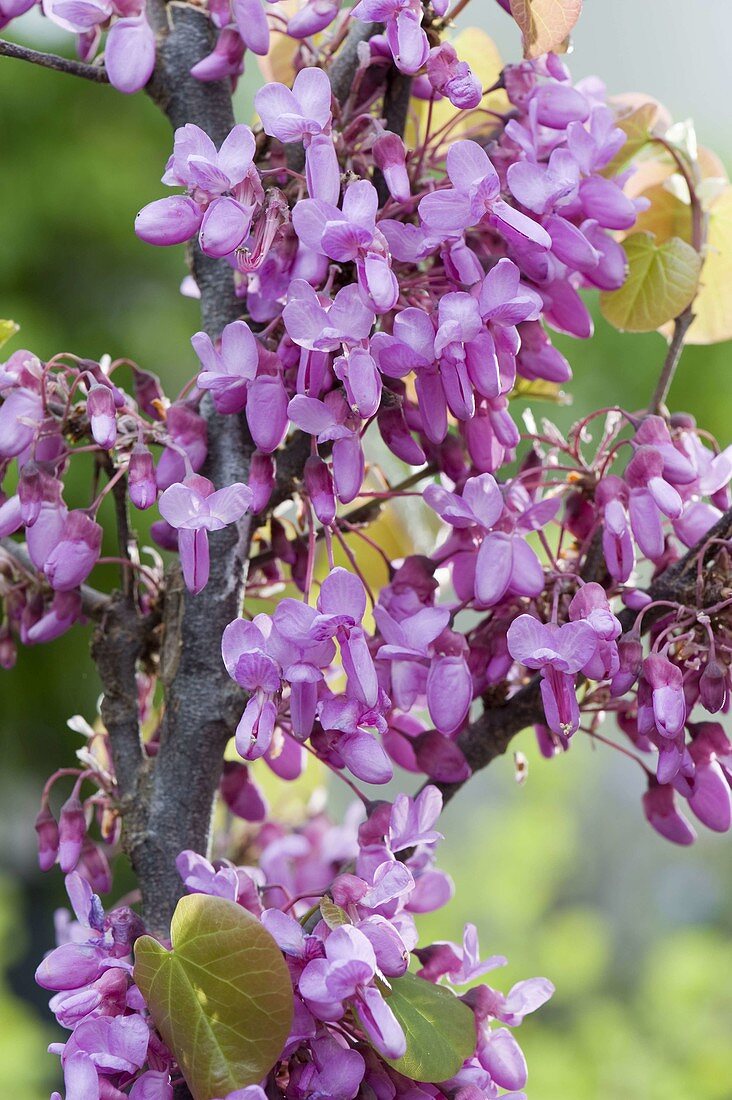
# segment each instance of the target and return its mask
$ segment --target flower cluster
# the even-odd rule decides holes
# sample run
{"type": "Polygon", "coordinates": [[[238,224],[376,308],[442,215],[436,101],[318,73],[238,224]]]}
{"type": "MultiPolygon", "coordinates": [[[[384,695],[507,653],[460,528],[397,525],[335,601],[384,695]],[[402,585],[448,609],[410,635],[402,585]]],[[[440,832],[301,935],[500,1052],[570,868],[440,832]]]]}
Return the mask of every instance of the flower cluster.
{"type": "Polygon", "coordinates": [[[500,955],[481,961],[475,927],[467,925],[463,944],[441,943],[419,948],[414,916],[443,906],[453,893],[450,879],[434,867],[434,852],[441,835],[434,829],[443,804],[437,789],[427,786],[416,800],[400,794],[393,804],[382,802],[360,826],[358,806],[349,811],[346,828],[334,828],[320,814],[294,832],[265,824],[251,843],[257,855],[257,868],[237,867],[223,860],[214,866],[193,852],[183,852],[177,864],[189,891],[229,898],[253,912],[275,939],[287,960],[296,1005],[291,1033],[279,1066],[263,1086],[268,1092],[276,1079],[290,1082],[281,1094],[291,1100],[310,1098],[349,1100],[368,1087],[385,1097],[407,1097],[416,1086],[432,1097],[472,1095],[488,1098],[503,1096],[506,1088],[516,1100],[527,1079],[525,1059],[510,1029],[552,996],[553,985],[542,977],[519,982],[505,995],[475,981],[507,961],[500,955]],[[407,973],[411,957],[417,962],[419,977],[456,988],[473,986],[462,998],[474,1013],[476,1031],[475,1052],[454,1078],[438,1087],[409,1081],[374,1055],[397,1060],[406,1050],[406,1037],[389,1004],[390,983],[407,973]]]}
{"type": "MultiPolygon", "coordinates": [[[[167,397],[154,374],[128,361],[58,355],[44,363],[21,349],[0,366],[0,665],[13,665],[17,645],[51,641],[84,617],[103,618],[119,601],[92,587],[98,565],[120,567],[125,614],[134,618],[139,765],[150,770],[170,746],[155,687],[170,687],[160,624],[172,607],[163,551],[178,556],[187,612],[220,601],[222,729],[235,734],[220,782],[221,798],[246,837],[245,865],[183,851],[177,866],[187,890],[226,898],[248,909],[274,937],[288,964],[295,1010],[291,1034],[274,1070],[230,1100],[352,1100],[357,1096],[446,1100],[523,1100],[527,1066],[510,1030],[552,994],[545,978],[521,982],[505,995],[483,984],[460,994],[475,1023],[475,1045],[453,1078],[437,1083],[404,1077],[395,1066],[409,1042],[389,997],[412,963],[425,981],[460,990],[505,960],[480,960],[475,929],[467,925],[464,942],[419,946],[414,916],[445,904],[452,885],[433,865],[441,794],[470,778],[479,724],[526,714],[547,757],[566,750],[575,736],[599,740],[634,760],[644,775],[643,811],[657,832],[679,844],[695,838],[678,799],[708,828],[726,832],[732,823],[732,745],[714,716],[729,710],[732,628],[727,527],[732,456],[687,416],[604,408],[563,432],[524,410],[524,438],[513,412],[520,397],[555,395],[572,373],[547,330],[589,338],[593,323],[581,290],[616,291],[626,279],[626,254],[617,236],[632,228],[645,200],[629,198],[625,132],[596,78],[576,83],[554,53],[503,69],[499,111],[479,108],[485,89],[449,41],[439,41],[450,6],[443,0],[362,0],[351,9],[323,0],[282,8],[263,0],[210,0],[207,13],[218,34],[214,50],[192,70],[201,81],[239,76],[247,49],[264,56],[273,30],[305,43],[295,54],[292,86],[269,81],[254,98],[259,123],[235,126],[219,146],[193,123],[178,128],[162,182],[177,192],[149,203],[137,216],[136,234],[156,246],[191,242],[197,270],[225,272],[243,316],[191,339],[199,368],[177,397],[167,397]],[[336,827],[317,813],[295,829],[271,819],[261,780],[265,766],[286,782],[299,777],[308,755],[339,777],[365,806],[336,827]],[[382,507],[397,509],[403,497],[416,497],[432,534],[425,552],[392,559],[365,530],[382,507]],[[226,577],[228,603],[208,587],[224,527],[249,559],[245,574],[226,577]],[[375,802],[358,784],[385,784],[397,767],[429,781],[418,797],[375,802]],[[385,81],[411,80],[411,149],[386,105],[385,81]],[[360,38],[346,95],[333,75],[339,46],[355,27],[360,38]],[[215,452],[229,427],[241,439],[237,476],[221,475],[215,452]],[[377,592],[356,551],[366,545],[384,561],[388,576],[377,592]],[[67,477],[71,465],[91,473],[91,496],[75,501],[67,477]],[[117,544],[108,546],[101,524],[107,497],[115,502],[117,544]],[[445,126],[433,126],[434,105],[445,98],[459,110],[445,126]],[[146,548],[127,512],[155,515],[146,548]],[[618,741],[601,732],[609,715],[617,720],[618,741]]],[[[68,1100],[168,1100],[181,1077],[131,977],[130,949],[143,924],[124,904],[105,915],[97,895],[112,889],[107,851],[125,831],[113,730],[77,723],[89,742],[45,787],[37,823],[40,867],[61,866],[77,920],[60,926],[60,943],[38,970],[58,1020],[73,1036],[60,1046],[68,1100]],[[56,782],[68,779],[73,790],[59,807],[56,782]]],[[[143,86],[154,66],[154,40],[142,5],[50,1],[45,12],[77,34],[83,58],[94,57],[104,29],[106,72],[123,92],[143,86]]],[[[228,828],[217,851],[236,854],[237,829],[228,828]]]]}

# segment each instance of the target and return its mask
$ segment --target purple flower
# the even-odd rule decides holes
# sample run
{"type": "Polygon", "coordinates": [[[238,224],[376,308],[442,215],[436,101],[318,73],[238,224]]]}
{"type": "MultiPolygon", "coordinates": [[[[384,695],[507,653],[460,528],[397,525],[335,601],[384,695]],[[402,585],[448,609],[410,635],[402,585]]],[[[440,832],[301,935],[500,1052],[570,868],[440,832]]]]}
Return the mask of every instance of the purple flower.
{"type": "Polygon", "coordinates": [[[582,671],[589,679],[600,680],[612,678],[619,669],[620,664],[616,639],[620,636],[622,628],[620,622],[612,612],[604,589],[598,583],[592,582],[581,587],[570,602],[569,615],[571,621],[585,621],[592,627],[597,637],[597,647],[593,657],[582,667],[582,671]]]}
{"type": "Polygon", "coordinates": [[[579,710],[575,693],[575,676],[593,657],[597,648],[597,635],[590,625],[583,621],[565,624],[561,626],[541,623],[531,615],[524,614],[517,617],[510,625],[507,636],[508,646],[511,655],[527,667],[541,671],[541,694],[548,726],[551,730],[566,737],[571,736],[579,726],[579,710]]]}
{"type": "Polygon", "coordinates": [[[551,246],[551,238],[539,224],[500,199],[500,183],[496,171],[484,150],[475,141],[463,140],[451,145],[447,155],[447,173],[454,187],[433,192],[422,199],[419,205],[420,217],[428,230],[444,237],[461,234],[465,229],[479,224],[485,218],[509,239],[529,242],[541,249],[548,250],[551,246]]]}
{"type": "Polygon", "coordinates": [[[317,716],[325,733],[338,733],[334,746],[336,753],[355,776],[369,783],[379,784],[388,782],[393,777],[393,770],[387,754],[379,742],[365,730],[373,727],[383,733],[387,727],[380,708],[369,705],[358,699],[341,696],[330,696],[321,702],[317,716]]]}
{"type": "Polygon", "coordinates": [[[659,654],[652,654],[643,662],[643,677],[651,687],[653,716],[656,728],[664,737],[674,738],[682,731],[686,718],[686,703],[683,688],[683,675],[681,669],[659,654]]]}
{"type": "Polygon", "coordinates": [[[386,239],[375,225],[379,202],[376,190],[368,180],[358,180],[345,190],[341,212],[334,204],[318,199],[302,199],[293,209],[293,225],[300,240],[308,249],[342,263],[355,261],[359,284],[366,303],[378,313],[389,312],[397,302],[399,290],[397,281],[391,269],[390,256],[386,239]]]}
{"type": "Polygon", "coordinates": [[[421,26],[423,10],[421,0],[360,0],[351,11],[353,17],[368,22],[381,22],[386,24],[386,39],[395,64],[400,71],[410,74],[416,73],[425,63],[429,55],[429,45],[427,37],[421,26]]]}
{"type": "Polygon", "coordinates": [[[247,323],[240,319],[225,326],[221,335],[219,349],[215,347],[208,334],[202,331],[197,333],[190,340],[202,366],[197,379],[198,388],[211,391],[215,407],[220,413],[229,414],[239,412],[246,406],[248,385],[256,378],[258,362],[258,344],[247,323]]]}
{"type": "Polygon", "coordinates": [[[255,210],[262,200],[263,192],[253,161],[255,142],[251,129],[243,124],[235,126],[218,150],[205,132],[193,124],[187,124],[176,131],[173,152],[162,181],[169,186],[182,186],[188,189],[188,196],[175,196],[158,200],[145,207],[137,216],[135,230],[138,236],[149,243],[163,245],[183,243],[198,232],[200,246],[209,256],[222,257],[234,252],[247,238],[255,210]]]}
{"type": "Polygon", "coordinates": [[[145,86],[152,75],[155,64],[156,50],[155,35],[143,11],[126,18],[116,19],[109,31],[105,46],[104,55],[105,67],[111,83],[118,91],[129,94],[136,92],[145,86]]]}
{"type": "Polygon", "coordinates": [[[427,73],[430,83],[436,92],[447,97],[457,108],[469,110],[479,106],[482,96],[482,86],[465,61],[460,61],[454,47],[448,42],[443,42],[431,50],[427,63],[427,73]]]}
{"type": "Polygon", "coordinates": [[[157,488],[153,456],[147,447],[138,443],[134,447],[130,455],[127,475],[129,495],[132,502],[138,509],[145,510],[153,505],[157,498],[157,488]]]}
{"type": "Polygon", "coordinates": [[[405,794],[397,795],[391,809],[387,838],[391,852],[396,852],[419,845],[434,845],[443,835],[433,828],[441,813],[443,804],[442,796],[436,787],[427,785],[414,800],[405,794]]]}
{"type": "Polygon", "coordinates": [[[335,567],[323,582],[317,601],[318,616],[314,619],[310,629],[310,635],[314,640],[337,639],[341,649],[341,658],[348,680],[349,691],[358,699],[369,706],[374,706],[378,698],[378,684],[372,656],[361,624],[366,610],[366,594],[362,583],[359,578],[344,568],[335,567]]]}
{"type": "Polygon", "coordinates": [[[326,295],[318,294],[305,279],[296,279],[290,284],[287,303],[283,311],[283,319],[290,338],[303,349],[314,351],[335,351],[343,345],[354,345],[368,338],[375,320],[374,310],[364,304],[356,285],[350,284],[339,290],[332,301],[326,295]]]}
{"type": "Polygon", "coordinates": [[[281,83],[269,82],[256,93],[254,105],[261,118],[265,132],[285,143],[302,142],[305,149],[306,176],[310,199],[319,199],[334,205],[338,203],[340,192],[340,169],[331,134],[331,85],[327,73],[320,68],[313,67],[299,70],[291,90],[281,83]]]}
{"type": "Polygon", "coordinates": [[[683,506],[679,493],[664,477],[664,462],[662,454],[654,446],[642,445],[636,451],[625,472],[625,478],[629,488],[629,513],[632,530],[638,545],[644,554],[652,560],[658,560],[663,556],[665,545],[662,516],[676,520],[681,514],[683,506]]]}
{"type": "Polygon", "coordinates": [[[191,475],[182,482],[172,485],[164,491],[159,502],[160,514],[169,524],[178,530],[178,542],[182,569],[185,582],[190,591],[196,594],[206,586],[209,574],[209,555],[208,532],[220,530],[226,526],[239,520],[251,506],[252,493],[248,486],[238,483],[215,491],[212,483],[206,478],[199,475],[191,475]]]}
{"type": "Polygon", "coordinates": [[[237,750],[244,759],[251,760],[259,758],[267,752],[272,741],[277,713],[274,697],[281,687],[281,669],[279,663],[267,653],[267,642],[265,632],[269,633],[271,626],[267,616],[257,616],[257,621],[235,620],[226,627],[222,639],[222,656],[229,675],[251,695],[236,731],[235,738],[237,750]]]}
{"type": "Polygon", "coordinates": [[[692,844],[696,839],[696,832],[687,820],[678,810],[675,792],[671,786],[659,784],[651,779],[647,790],[643,796],[643,810],[649,824],[662,836],[673,843],[685,846],[692,844]]]}
{"type": "Polygon", "coordinates": [[[81,510],[73,510],[66,515],[53,546],[43,562],[42,568],[52,588],[60,592],[65,592],[77,587],[85,580],[96,563],[100,553],[102,537],[102,527],[81,510]]]}
{"type": "Polygon", "coordinates": [[[93,439],[102,449],[109,450],[114,446],[117,437],[116,410],[113,391],[110,387],[100,384],[96,384],[91,387],[87,396],[87,413],[89,417],[93,439]]]}
{"type": "Polygon", "coordinates": [[[542,591],[544,583],[543,570],[536,554],[521,533],[543,524],[556,510],[557,502],[549,500],[527,509],[524,514],[514,520],[504,512],[504,498],[493,475],[486,473],[466,480],[461,497],[433,484],[424,491],[424,499],[445,521],[458,530],[476,528],[484,533],[477,554],[472,546],[468,554],[471,563],[460,563],[468,568],[468,584],[471,579],[475,597],[483,605],[492,606],[501,601],[506,594],[536,596],[542,591]],[[513,531],[492,530],[503,519],[514,526],[513,531]]]}
{"type": "Polygon", "coordinates": [[[371,984],[376,974],[376,959],[372,945],[364,934],[352,925],[344,925],[331,932],[325,941],[325,958],[310,961],[299,977],[299,990],[309,1008],[320,1019],[338,1021],[344,1014],[347,1002],[353,1005],[361,1025],[376,1048],[388,1058],[400,1058],[406,1050],[406,1041],[401,1027],[377,987],[371,984]]]}
{"type": "Polygon", "coordinates": [[[188,462],[194,472],[198,472],[204,463],[207,453],[207,435],[206,424],[202,417],[186,404],[175,404],[167,410],[165,425],[169,442],[166,446],[156,468],[156,478],[158,489],[165,490],[174,483],[183,480],[186,475],[188,462]]]}
{"type": "Polygon", "coordinates": [[[319,443],[333,441],[332,458],[335,486],[340,501],[345,504],[353,500],[361,490],[365,469],[365,463],[360,436],[361,418],[353,413],[341,392],[333,389],[322,400],[298,394],[288,403],[287,414],[292,422],[304,431],[316,437],[319,443]]]}
{"type": "Polygon", "coordinates": [[[630,522],[627,512],[628,494],[627,485],[616,475],[608,475],[597,484],[596,500],[603,518],[603,531],[602,540],[603,550],[610,574],[617,581],[624,582],[629,579],[635,564],[635,552],[630,527],[630,522]]]}
{"type": "Polygon", "coordinates": [[[301,39],[317,34],[326,28],[334,21],[340,10],[340,0],[306,0],[304,6],[288,19],[287,33],[290,38],[301,39]]]}

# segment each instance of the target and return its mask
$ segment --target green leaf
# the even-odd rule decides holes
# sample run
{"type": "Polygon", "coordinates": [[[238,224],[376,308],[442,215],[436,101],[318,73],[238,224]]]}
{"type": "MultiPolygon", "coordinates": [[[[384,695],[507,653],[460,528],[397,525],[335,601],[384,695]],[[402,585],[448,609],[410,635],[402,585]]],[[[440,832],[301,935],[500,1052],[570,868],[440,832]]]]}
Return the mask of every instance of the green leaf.
{"type": "Polygon", "coordinates": [[[168,951],[156,940],[146,935],[136,940],[134,978],[148,1004],[154,1022],[181,1068],[194,1100],[213,1100],[257,1082],[273,1067],[287,1040],[293,1011],[290,975],[276,942],[253,915],[232,901],[195,893],[179,901],[171,925],[172,950],[168,951]]]}
{"type": "Polygon", "coordinates": [[[565,42],[581,14],[583,0],[510,0],[511,13],[522,32],[524,56],[528,59],[534,59],[548,52],[562,52],[565,42]]]}
{"type": "Polygon", "coordinates": [[[0,348],[19,331],[19,325],[13,321],[0,319],[0,348]]]}
{"type": "Polygon", "coordinates": [[[447,1080],[456,1074],[465,1060],[473,1054],[476,1041],[476,1027],[473,1012],[448,989],[417,977],[409,972],[398,978],[390,979],[391,988],[383,991],[389,1005],[403,1029],[407,1043],[406,1053],[400,1059],[384,1059],[395,1069],[407,1077],[420,1081],[433,1083],[447,1080]]]}
{"type": "Polygon", "coordinates": [[[336,904],[329,898],[324,896],[321,901],[319,907],[322,919],[331,930],[352,922],[345,910],[336,904]]]}
{"type": "Polygon", "coordinates": [[[694,304],[695,318],[687,335],[687,342],[691,344],[711,344],[732,338],[732,187],[728,186],[709,207],[709,224],[704,265],[701,273],[699,294],[694,304]]]}
{"type": "Polygon", "coordinates": [[[659,244],[650,233],[635,233],[623,241],[629,272],[625,283],[618,290],[601,294],[600,306],[603,316],[615,327],[622,331],[639,332],[653,331],[680,314],[693,300],[697,291],[701,262],[700,256],[689,244],[675,236],[659,244]]]}
{"type": "Polygon", "coordinates": [[[613,177],[621,172],[641,151],[651,139],[655,127],[662,112],[661,105],[652,99],[633,107],[616,119],[616,126],[626,134],[626,141],[615,156],[603,170],[602,175],[613,177]]]}

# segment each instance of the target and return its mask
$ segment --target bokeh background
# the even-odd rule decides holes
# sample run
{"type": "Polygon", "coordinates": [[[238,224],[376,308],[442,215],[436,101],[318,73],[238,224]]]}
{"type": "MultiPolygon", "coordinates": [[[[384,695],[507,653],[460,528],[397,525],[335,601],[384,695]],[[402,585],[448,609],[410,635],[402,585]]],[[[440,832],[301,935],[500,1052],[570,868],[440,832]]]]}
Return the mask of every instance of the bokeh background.
{"type": "MultiPolygon", "coordinates": [[[[531,1100],[728,1100],[732,1095],[729,1036],[732,1029],[732,868],[729,839],[703,834],[693,850],[677,850],[656,836],[642,819],[640,779],[633,765],[577,739],[568,756],[548,762],[538,758],[529,732],[515,742],[529,759],[528,782],[518,786],[509,757],[472,782],[445,815],[441,863],[457,881],[456,898],[445,910],[424,920],[425,937],[460,939],[464,920],[477,922],[484,951],[509,955],[510,968],[498,976],[507,985],[523,976],[547,974],[558,986],[554,1002],[523,1026],[521,1040],[529,1059],[531,1100]]],[[[20,322],[22,343],[44,358],[62,349],[97,358],[124,355],[161,374],[171,389],[195,368],[188,337],[198,326],[196,305],[176,291],[184,271],[182,249],[158,250],[141,245],[131,230],[137,208],[161,194],[159,179],[171,143],[167,124],[143,95],[125,99],[110,89],[0,58],[0,315],[20,322]]],[[[87,656],[88,635],[80,629],[51,645],[22,653],[16,668],[0,681],[0,1095],[17,1100],[42,1100],[54,1082],[55,1060],[42,1054],[54,1033],[32,970],[53,939],[53,909],[64,901],[59,875],[37,872],[32,826],[42,782],[53,769],[68,762],[79,741],[65,726],[70,715],[94,716],[99,685],[87,656]]],[[[648,90],[664,102],[677,120],[694,116],[700,138],[732,166],[729,43],[732,39],[732,5],[723,0],[615,0],[612,4],[587,0],[570,62],[576,78],[598,71],[612,92],[648,90]]],[[[644,405],[665,350],[660,336],[621,337],[598,318],[596,337],[588,344],[557,340],[575,367],[573,409],[534,408],[563,422],[603,404],[644,405]]],[[[726,445],[730,440],[732,346],[687,349],[671,403],[692,413],[726,445]]],[[[465,23],[479,24],[495,38],[505,59],[518,57],[518,32],[492,0],[473,0],[465,23]]],[[[15,26],[12,37],[43,48],[68,49],[69,42],[33,14],[15,26]]],[[[238,92],[238,117],[248,121],[255,66],[238,92]]]]}

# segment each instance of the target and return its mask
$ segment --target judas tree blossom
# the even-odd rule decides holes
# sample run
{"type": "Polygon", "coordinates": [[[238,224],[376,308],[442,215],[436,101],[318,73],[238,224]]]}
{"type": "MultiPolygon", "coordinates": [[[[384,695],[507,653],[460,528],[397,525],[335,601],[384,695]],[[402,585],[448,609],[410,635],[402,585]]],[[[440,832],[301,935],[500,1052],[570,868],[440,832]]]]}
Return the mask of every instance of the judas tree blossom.
{"type": "Polygon", "coordinates": [[[137,216],[134,230],[143,241],[158,245],[180,244],[198,234],[200,246],[210,256],[221,257],[232,253],[248,236],[254,214],[263,194],[258,174],[253,165],[255,142],[251,129],[245,125],[236,125],[218,150],[205,132],[192,123],[176,130],[174,149],[162,180],[166,185],[186,187],[189,194],[157,200],[144,208],[137,216]]]}
{"type": "Polygon", "coordinates": [[[344,1001],[352,1003],[366,1032],[375,1045],[386,1057],[400,1058],[406,1050],[406,1040],[401,1027],[379,990],[370,984],[376,972],[376,958],[370,942],[358,929],[345,925],[331,932],[325,941],[325,958],[309,962],[300,977],[298,987],[306,1003],[318,1018],[336,1021],[345,1012],[344,1001]]]}
{"type": "Polygon", "coordinates": [[[415,74],[425,63],[429,54],[429,46],[426,34],[421,26],[423,10],[420,0],[362,0],[354,6],[352,14],[355,18],[367,21],[382,22],[386,24],[386,39],[395,63],[402,73],[415,74]]]}
{"type": "MultiPolygon", "coordinates": [[[[134,979],[133,945],[145,930],[167,946],[177,897],[202,918],[223,906],[271,942],[285,962],[265,983],[293,1008],[289,1032],[250,1082],[217,1100],[523,1099],[528,1067],[513,1030],[554,992],[546,977],[518,981],[506,994],[483,981],[505,958],[481,955],[473,922],[460,943],[424,943],[418,917],[449,902],[455,885],[436,864],[443,796],[452,796],[528,725],[547,759],[597,743],[631,757],[648,784],[639,813],[665,839],[689,845],[695,836],[680,807],[714,833],[732,828],[732,745],[716,721],[730,703],[729,555],[732,454],[686,414],[666,412],[667,392],[693,302],[675,320],[672,348],[641,412],[622,409],[607,373],[608,405],[560,427],[538,404],[572,379],[570,361],[551,343],[550,330],[589,340],[594,326],[584,292],[604,291],[610,304],[634,263],[621,240],[657,190],[643,181],[657,169],[700,210],[693,141],[681,146],[659,108],[638,174],[627,120],[596,77],[574,84],[554,40],[547,55],[502,68],[500,109],[481,110],[483,87],[446,38],[449,0],[363,0],[351,7],[328,1],[209,0],[203,8],[171,6],[156,43],[139,0],[45,1],[44,12],[75,35],[82,67],[58,57],[54,65],[128,89],[144,85],[178,128],[162,183],[179,191],[142,209],[135,228],[143,242],[192,244],[182,292],[203,311],[180,391],[169,394],[153,372],[121,358],[56,354],[45,362],[21,348],[0,365],[0,666],[11,667],[19,650],[91,621],[103,696],[93,728],[78,716],[69,725],[84,739],[72,767],[59,769],[43,788],[36,825],[40,868],[61,868],[76,917],[57,916],[57,944],[37,970],[66,1038],[54,1043],[69,1100],[172,1100],[193,1072],[174,1002],[164,1022],[134,979]],[[417,1079],[421,1038],[404,1007],[414,995],[435,1001],[435,1034],[450,1014],[460,1016],[464,1047],[441,1058],[438,1084],[417,1079]],[[254,102],[262,123],[234,125],[230,97],[250,50],[266,79],[254,102]],[[113,888],[110,859],[121,846],[137,874],[133,905],[104,910],[98,895],[113,888]],[[320,800],[326,776],[355,794],[358,802],[334,823],[320,800]],[[128,502],[147,510],[159,499],[160,516],[148,528],[157,550],[127,517],[128,502]],[[281,793],[308,765],[316,792],[306,805],[281,793]],[[416,796],[384,792],[398,766],[414,778],[416,796]],[[175,555],[194,599],[176,594],[175,555]],[[394,542],[396,530],[420,538],[419,553],[394,542]]],[[[0,0],[0,24],[27,9],[26,0],[0,0]]],[[[202,988],[196,1012],[220,1011],[202,988]]]]}
{"type": "Polygon", "coordinates": [[[331,132],[331,86],[327,73],[317,68],[302,69],[295,78],[292,90],[280,83],[267,83],[255,96],[255,108],[261,117],[265,132],[285,143],[300,142],[304,144],[307,183],[309,196],[337,206],[340,194],[340,170],[331,132]]]}
{"type": "Polygon", "coordinates": [[[365,302],[378,313],[386,313],[395,306],[399,293],[397,280],[392,271],[387,241],[376,225],[376,215],[378,211],[378,197],[375,187],[367,180],[359,180],[346,188],[341,210],[331,203],[318,199],[302,199],[293,210],[293,224],[300,241],[308,248],[339,262],[355,261],[360,286],[365,302]]]}
{"type": "Polygon", "coordinates": [[[520,615],[509,627],[507,639],[510,654],[528,668],[539,670],[541,674],[541,693],[547,724],[551,730],[566,737],[571,736],[579,726],[580,716],[575,691],[575,675],[593,658],[598,644],[597,635],[588,622],[580,621],[559,626],[552,624],[544,625],[530,615],[520,615]]]}
{"type": "Polygon", "coordinates": [[[465,229],[478,224],[485,218],[511,240],[516,237],[529,242],[539,249],[550,249],[551,239],[544,229],[534,221],[507,204],[500,196],[500,184],[497,172],[484,150],[475,141],[459,141],[450,146],[446,161],[447,172],[453,187],[435,191],[422,199],[419,205],[420,218],[429,230],[444,237],[461,234],[465,229]]]}
{"type": "Polygon", "coordinates": [[[519,521],[518,529],[511,533],[496,528],[504,513],[504,499],[498,484],[489,472],[467,480],[460,496],[435,485],[428,486],[424,494],[426,502],[449,524],[458,532],[476,530],[483,535],[477,550],[473,544],[466,544],[465,551],[470,559],[469,572],[472,576],[475,597],[483,605],[490,606],[499,602],[508,591],[518,595],[537,595],[543,587],[543,570],[535,552],[519,533],[521,529],[532,529],[535,523],[541,526],[542,518],[538,513],[536,519],[527,512],[519,521]]]}
{"type": "Polygon", "coordinates": [[[178,531],[178,544],[185,583],[191,592],[197,594],[207,585],[209,574],[209,553],[208,532],[220,530],[226,526],[239,520],[251,506],[252,493],[248,486],[238,483],[216,490],[208,479],[199,475],[191,475],[182,482],[169,486],[160,497],[159,505],[160,513],[167,522],[178,531]]]}

